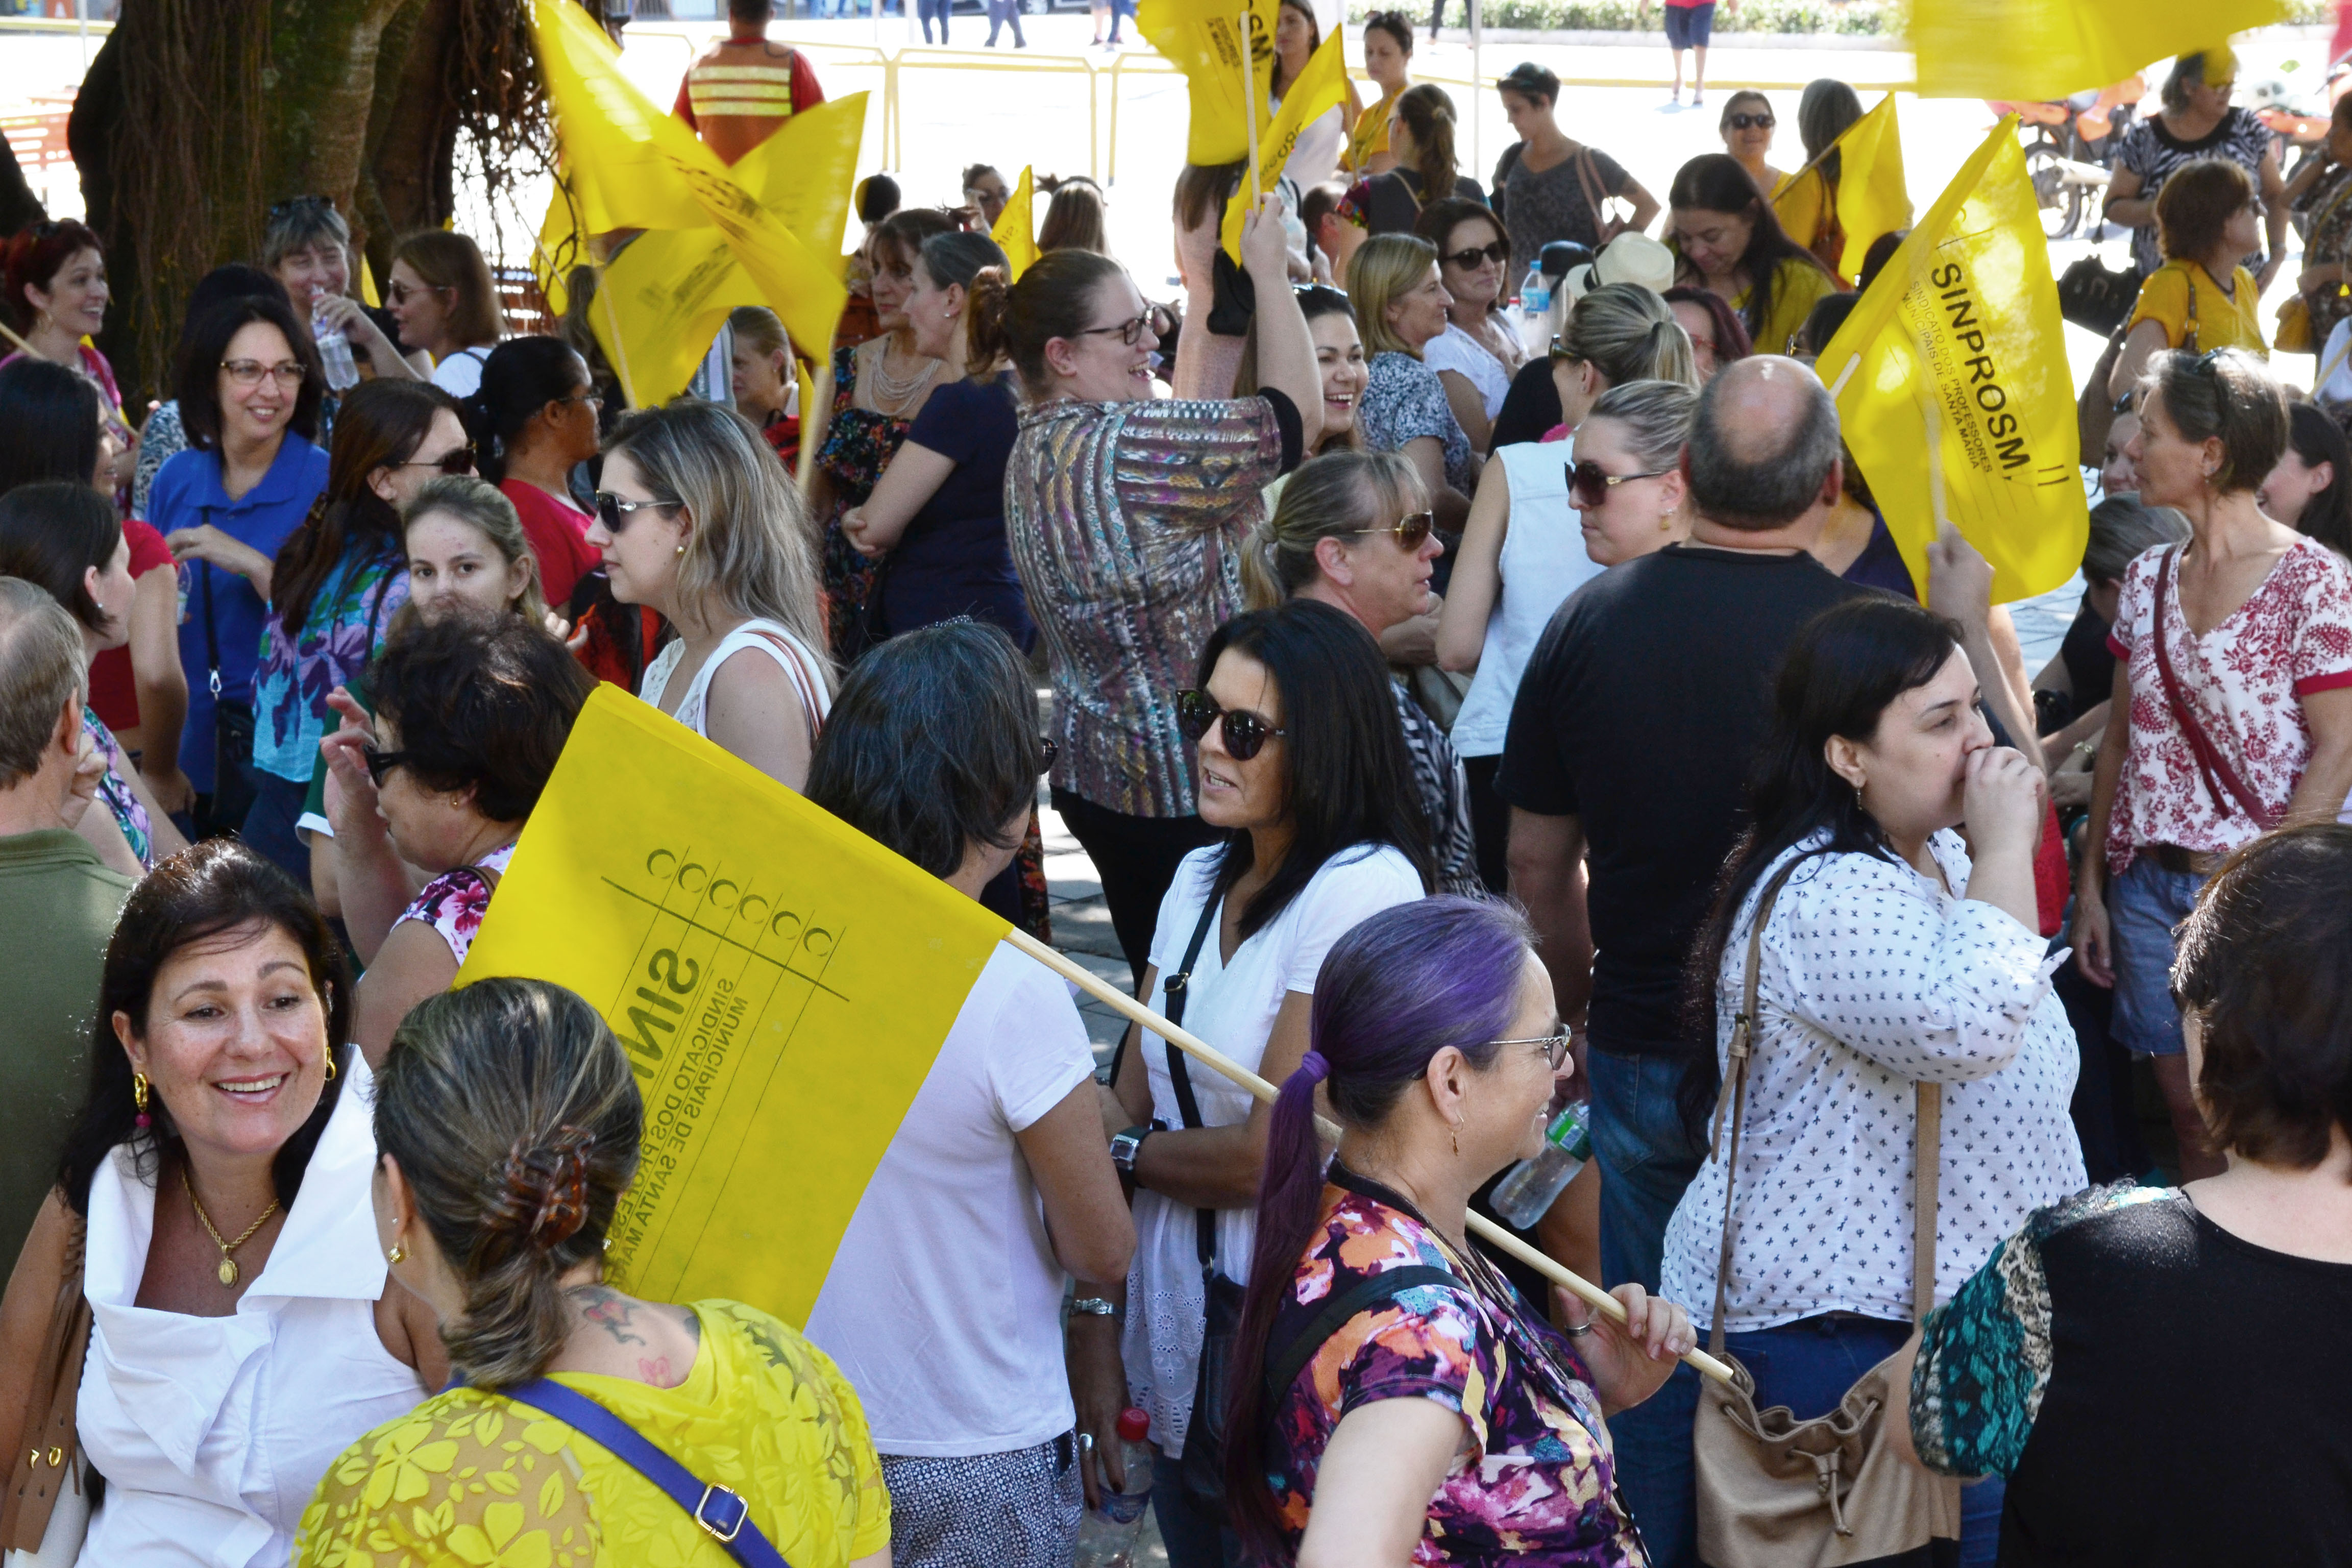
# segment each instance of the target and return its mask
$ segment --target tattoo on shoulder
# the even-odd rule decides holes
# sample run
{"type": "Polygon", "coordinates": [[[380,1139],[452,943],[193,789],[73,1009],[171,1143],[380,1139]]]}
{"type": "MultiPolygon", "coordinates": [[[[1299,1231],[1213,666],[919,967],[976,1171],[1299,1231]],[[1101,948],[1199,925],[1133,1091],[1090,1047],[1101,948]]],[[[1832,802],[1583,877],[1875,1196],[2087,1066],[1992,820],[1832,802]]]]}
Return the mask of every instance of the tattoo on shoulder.
{"type": "Polygon", "coordinates": [[[643,1334],[632,1331],[641,1304],[604,1285],[585,1285],[572,1288],[565,1292],[579,1305],[584,1320],[602,1328],[619,1343],[644,1345],[649,1343],[643,1334]]]}

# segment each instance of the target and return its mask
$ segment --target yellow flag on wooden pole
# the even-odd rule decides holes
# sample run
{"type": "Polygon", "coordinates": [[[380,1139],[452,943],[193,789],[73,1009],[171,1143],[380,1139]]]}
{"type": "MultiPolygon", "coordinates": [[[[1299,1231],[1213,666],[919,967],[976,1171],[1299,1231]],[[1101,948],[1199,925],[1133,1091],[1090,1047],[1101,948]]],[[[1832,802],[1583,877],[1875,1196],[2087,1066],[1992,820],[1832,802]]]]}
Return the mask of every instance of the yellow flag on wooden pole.
{"type": "Polygon", "coordinates": [[[1994,567],[1994,601],[2009,602],[2057,588],[2079,567],[2088,527],[2072,385],[2056,291],[2035,197],[2011,115],[1996,127],[1912,232],[1820,356],[1817,368],[1836,396],[1843,434],[1924,597],[1927,547],[1948,517],[1994,567]]]}
{"type": "Polygon", "coordinates": [[[1833,213],[1844,236],[1842,255],[1832,268],[1849,287],[1857,279],[1869,247],[1883,235],[1901,230],[1911,224],[1912,209],[1906,187],[1894,94],[1890,92],[1804,168],[1782,181],[1770,196],[1782,226],[1799,244],[1810,247],[1822,226],[1823,212],[1833,213]],[[1839,158],[1839,173],[1834,193],[1830,190],[1823,165],[1832,153],[1839,158]]]}
{"type": "Polygon", "coordinates": [[[2233,34],[2292,19],[2295,8],[2284,0],[1911,0],[1906,29],[1916,60],[1916,91],[1923,97],[2053,100],[2114,84],[2163,57],[2205,49],[2233,34]]]}
{"type": "Polygon", "coordinates": [[[1037,244],[1034,213],[1034,166],[1024,166],[1013,194],[992,229],[991,237],[1006,255],[1011,280],[1016,280],[1041,254],[1037,244]]]}
{"type": "Polygon", "coordinates": [[[1244,6],[1229,0],[1141,0],[1135,12],[1138,29],[1187,79],[1190,110],[1186,161],[1198,166],[1239,163],[1250,156],[1252,104],[1264,105],[1271,89],[1274,64],[1273,42],[1280,0],[1248,0],[1244,6]],[[1248,37],[1243,36],[1241,20],[1248,16],[1248,37]]]}
{"type": "MultiPolygon", "coordinates": [[[[1268,180],[1277,180],[1301,133],[1314,120],[1345,100],[1349,87],[1340,30],[1335,28],[1288,88],[1280,108],[1260,137],[1257,162],[1268,180]]],[[[1221,243],[1227,253],[1238,265],[1241,227],[1249,206],[1238,199],[1228,202],[1221,230],[1221,243]]]]}

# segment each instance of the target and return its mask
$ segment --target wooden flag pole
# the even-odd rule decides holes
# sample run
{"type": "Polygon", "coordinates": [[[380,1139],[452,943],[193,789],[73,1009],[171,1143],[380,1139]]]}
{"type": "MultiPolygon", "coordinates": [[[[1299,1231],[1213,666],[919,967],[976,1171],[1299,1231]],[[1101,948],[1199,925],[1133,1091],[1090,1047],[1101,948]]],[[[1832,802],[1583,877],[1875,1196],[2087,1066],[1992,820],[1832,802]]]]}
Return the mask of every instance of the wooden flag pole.
{"type": "MultiPolygon", "coordinates": [[[[1272,1103],[1279,1092],[1275,1085],[1160,1016],[1046,944],[1014,927],[1003,940],[1120,1013],[1246,1089],[1258,1100],[1272,1103]]],[[[1469,1232],[1506,1252],[1578,1297],[1596,1311],[1621,1324],[1626,1320],[1625,1308],[1616,1299],[1474,1211],[1466,1215],[1469,1232]]],[[[1734,1384],[1731,1368],[1696,1347],[1681,1358],[1701,1373],[1728,1386],[1734,1384]]],[[[1342,1130],[1327,1119],[1317,1118],[1318,1131],[1328,1142],[1337,1142],[1342,1130]]]]}
{"type": "Polygon", "coordinates": [[[816,457],[829,426],[830,409],[835,395],[835,374],[829,352],[814,367],[809,387],[815,408],[803,407],[800,416],[800,445],[796,477],[803,502],[810,502],[817,472],[816,457]]]}
{"type": "Polygon", "coordinates": [[[1244,81],[1244,99],[1248,130],[1248,155],[1251,186],[1251,208],[1254,213],[1263,192],[1260,159],[1256,87],[1251,25],[1252,12],[1245,8],[1239,15],[1242,64],[1244,81]]]}

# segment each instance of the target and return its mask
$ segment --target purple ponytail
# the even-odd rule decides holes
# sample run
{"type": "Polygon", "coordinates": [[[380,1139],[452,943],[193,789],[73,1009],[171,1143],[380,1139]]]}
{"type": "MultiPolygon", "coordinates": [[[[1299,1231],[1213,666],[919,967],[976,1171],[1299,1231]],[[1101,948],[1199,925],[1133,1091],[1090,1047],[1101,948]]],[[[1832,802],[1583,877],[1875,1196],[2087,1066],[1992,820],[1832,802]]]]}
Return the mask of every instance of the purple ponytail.
{"type": "Polygon", "coordinates": [[[1320,1083],[1343,1127],[1364,1131],[1381,1125],[1437,1052],[1451,1045],[1484,1071],[1516,1013],[1532,932],[1510,905],[1451,897],[1434,897],[1391,908],[1357,924],[1330,949],[1318,973],[1310,1019],[1311,1050],[1283,1084],[1272,1113],[1250,1277],[1228,1387],[1225,1480],[1234,1521],[1250,1559],[1286,1562],[1285,1525],[1267,1480],[1265,1428],[1274,1406],[1264,1384],[1268,1338],[1321,1214],[1324,1163],[1314,1128],[1315,1091],[1320,1083]]]}

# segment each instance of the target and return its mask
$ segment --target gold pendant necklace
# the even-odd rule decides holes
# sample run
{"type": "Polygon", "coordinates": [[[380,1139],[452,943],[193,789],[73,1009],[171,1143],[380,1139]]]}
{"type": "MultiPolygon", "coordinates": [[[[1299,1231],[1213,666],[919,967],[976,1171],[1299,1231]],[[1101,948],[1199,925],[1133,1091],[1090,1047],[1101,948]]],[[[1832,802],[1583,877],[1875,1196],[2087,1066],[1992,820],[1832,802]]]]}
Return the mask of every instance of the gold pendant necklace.
{"type": "Polygon", "coordinates": [[[194,1190],[184,1168],[180,1173],[184,1189],[189,1196],[194,1211],[208,1236],[222,1253],[215,1275],[222,1286],[234,1288],[240,1277],[240,1270],[232,1255],[236,1249],[245,1244],[278,1209],[278,1203],[274,1199],[257,1218],[233,1241],[224,1240],[194,1190]]]}

